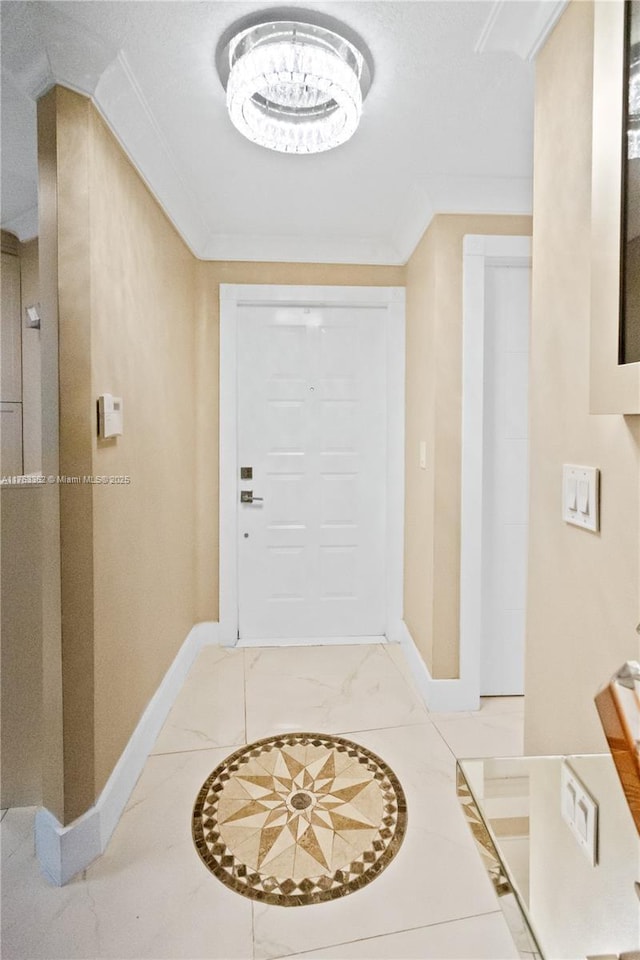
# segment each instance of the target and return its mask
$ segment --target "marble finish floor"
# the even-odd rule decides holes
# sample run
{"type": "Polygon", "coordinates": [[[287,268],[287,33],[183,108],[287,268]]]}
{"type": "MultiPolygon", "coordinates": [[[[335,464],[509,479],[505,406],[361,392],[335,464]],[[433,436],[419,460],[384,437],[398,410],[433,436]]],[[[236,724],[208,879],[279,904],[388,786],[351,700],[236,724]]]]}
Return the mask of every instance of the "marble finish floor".
{"type": "Polygon", "coordinates": [[[477,713],[442,715],[428,713],[412,685],[399,648],[390,645],[224,649],[210,646],[201,652],[161,732],[105,854],[65,888],[53,888],[40,875],[33,848],[33,808],[10,809],[2,819],[2,957],[6,960],[96,960],[100,959],[273,960],[280,958],[423,960],[500,960],[518,955],[455,795],[455,756],[513,755],[522,753],[523,702],[521,698],[486,699],[477,713]],[[262,738],[306,730],[346,737],[386,760],[402,784],[410,813],[404,842],[380,877],[348,896],[291,909],[242,897],[212,876],[196,852],[190,831],[194,798],[213,770],[243,745],[262,738]]]}

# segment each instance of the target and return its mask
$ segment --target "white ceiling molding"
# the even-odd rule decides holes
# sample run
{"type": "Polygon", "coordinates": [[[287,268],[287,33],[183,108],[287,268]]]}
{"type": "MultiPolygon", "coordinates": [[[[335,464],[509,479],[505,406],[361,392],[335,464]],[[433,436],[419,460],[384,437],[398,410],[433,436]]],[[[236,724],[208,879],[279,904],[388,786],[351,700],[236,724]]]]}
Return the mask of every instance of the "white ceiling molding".
{"type": "Polygon", "coordinates": [[[37,179],[38,175],[37,160],[36,111],[35,103],[7,69],[2,70],[2,151],[0,203],[2,211],[2,227],[16,235],[21,242],[30,239],[37,234],[37,179]],[[20,143],[22,149],[17,151],[11,147],[16,143],[20,143]]]}
{"type": "Polygon", "coordinates": [[[430,184],[423,180],[419,180],[411,185],[407,193],[407,201],[404,209],[398,212],[397,220],[392,237],[394,247],[398,253],[397,263],[404,265],[409,259],[437,211],[429,188],[430,184]]]}
{"type": "Polygon", "coordinates": [[[4,4],[2,30],[5,36],[12,28],[16,38],[13,44],[2,43],[2,64],[3,84],[8,75],[15,87],[28,97],[35,100],[51,86],[54,80],[44,38],[35,18],[31,4],[4,4]]]}
{"type": "Polygon", "coordinates": [[[80,25],[74,23],[50,5],[37,3],[13,4],[12,11],[8,15],[10,19],[28,19],[19,34],[20,42],[16,44],[3,44],[2,53],[3,70],[9,71],[14,83],[35,101],[57,82],[86,95],[92,95],[103,72],[118,55],[118,48],[80,25]]]}
{"type": "Polygon", "coordinates": [[[53,79],[56,83],[60,83],[89,96],[93,95],[103,73],[118,56],[118,46],[96,35],[79,24],[71,23],[69,18],[48,5],[44,5],[39,14],[39,26],[45,37],[45,45],[53,79]]]}
{"type": "Polygon", "coordinates": [[[526,214],[532,211],[532,179],[519,177],[460,177],[443,175],[430,178],[429,185],[435,209],[439,212],[464,213],[526,214]]]}
{"type": "Polygon", "coordinates": [[[389,241],[344,237],[306,237],[303,241],[298,236],[257,236],[212,234],[204,247],[201,260],[243,260],[256,261],[386,265],[401,265],[405,262],[400,252],[389,241]]]}
{"type": "Polygon", "coordinates": [[[3,221],[1,228],[13,234],[23,243],[36,238],[38,235],[38,209],[36,205],[13,219],[3,221]]]}
{"type": "Polygon", "coordinates": [[[209,231],[196,196],[183,177],[178,163],[152,112],[125,54],[121,51],[101,77],[93,97],[94,103],[139,173],[193,253],[201,258],[209,231]]]}
{"type": "Polygon", "coordinates": [[[10,77],[12,82],[27,96],[35,101],[45,94],[56,82],[47,56],[43,55],[32,63],[27,63],[14,72],[3,64],[2,73],[4,83],[5,77],[10,77]]]}
{"type": "Polygon", "coordinates": [[[434,216],[438,214],[517,215],[530,215],[532,208],[532,178],[486,177],[460,177],[443,175],[430,177],[424,184],[415,184],[412,191],[415,215],[402,217],[393,238],[399,255],[398,263],[406,263],[434,216]]]}
{"type": "Polygon", "coordinates": [[[512,52],[525,61],[534,60],[546,41],[568,4],[568,0],[502,0],[495,1],[475,46],[475,53],[512,52]]]}

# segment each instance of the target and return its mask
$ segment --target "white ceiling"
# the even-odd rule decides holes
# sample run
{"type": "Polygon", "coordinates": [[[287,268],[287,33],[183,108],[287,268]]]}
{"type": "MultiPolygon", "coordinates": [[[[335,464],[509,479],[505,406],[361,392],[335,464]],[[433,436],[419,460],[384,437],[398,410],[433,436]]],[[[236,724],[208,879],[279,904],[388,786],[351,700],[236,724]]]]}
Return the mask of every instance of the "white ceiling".
{"type": "Polygon", "coordinates": [[[272,153],[247,141],[231,126],[213,57],[220,37],[234,21],[275,4],[240,0],[79,0],[18,2],[2,0],[2,226],[26,240],[37,233],[36,99],[54,83],[62,83],[91,97],[194,253],[201,258],[404,264],[435,212],[531,212],[533,100],[533,58],[564,8],[565,0],[363,0],[293,3],[288,6],[336,17],[362,37],[373,56],[374,76],[359,129],[350,142],[333,151],[311,157],[272,153]]]}

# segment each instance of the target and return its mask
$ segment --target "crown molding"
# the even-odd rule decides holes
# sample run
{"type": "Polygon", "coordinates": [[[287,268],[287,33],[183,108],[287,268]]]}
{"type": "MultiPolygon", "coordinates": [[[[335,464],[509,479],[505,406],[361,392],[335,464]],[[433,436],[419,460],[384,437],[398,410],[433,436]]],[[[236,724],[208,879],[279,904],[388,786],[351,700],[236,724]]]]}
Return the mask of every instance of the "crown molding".
{"type": "Polygon", "coordinates": [[[415,184],[411,194],[412,204],[415,212],[413,216],[403,216],[394,234],[394,245],[403,264],[408,261],[432,220],[437,214],[464,215],[532,215],[532,180],[528,178],[498,177],[462,177],[441,175],[430,177],[427,184],[415,184]]]}
{"type": "Polygon", "coordinates": [[[36,205],[10,220],[2,221],[2,229],[16,235],[21,244],[38,237],[38,209],[36,205]]]}
{"type": "Polygon", "coordinates": [[[143,93],[133,70],[124,53],[120,52],[102,75],[92,97],[94,104],[149,189],[195,256],[200,258],[210,231],[202,214],[198,199],[182,175],[176,158],[168,144],[143,93]]]}
{"type": "Polygon", "coordinates": [[[325,263],[369,265],[403,265],[402,253],[393,244],[386,241],[344,237],[319,237],[303,240],[295,236],[279,236],[227,234],[211,234],[198,256],[204,260],[284,262],[299,263],[325,263]]]}
{"type": "Polygon", "coordinates": [[[511,0],[495,0],[474,49],[479,54],[499,52],[514,53],[526,62],[534,60],[546,41],[568,4],[568,0],[536,0],[527,4],[527,13],[523,16],[524,4],[515,3],[511,0]]]}

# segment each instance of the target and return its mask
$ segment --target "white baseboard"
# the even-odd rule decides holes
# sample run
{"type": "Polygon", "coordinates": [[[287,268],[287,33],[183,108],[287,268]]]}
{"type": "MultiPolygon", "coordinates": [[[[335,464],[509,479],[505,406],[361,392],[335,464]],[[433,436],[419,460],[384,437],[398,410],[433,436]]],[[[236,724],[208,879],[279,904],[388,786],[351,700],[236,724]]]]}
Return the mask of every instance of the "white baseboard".
{"type": "Polygon", "coordinates": [[[264,639],[238,639],[236,646],[240,648],[253,648],[295,646],[353,645],[370,644],[387,644],[387,637],[380,635],[370,636],[332,637],[324,638],[286,638],[264,639]]]}
{"type": "Polygon", "coordinates": [[[406,623],[402,621],[398,630],[394,632],[398,640],[415,683],[429,711],[434,712],[447,712],[474,711],[479,709],[479,698],[476,689],[462,678],[458,679],[433,679],[413,640],[406,623]]]}
{"type": "Polygon", "coordinates": [[[42,872],[49,881],[58,886],[65,884],[76,874],[84,869],[105,850],[101,843],[100,826],[100,811],[96,805],[66,827],[62,826],[54,815],[46,808],[38,809],[35,820],[35,845],[36,853],[42,872]]]}
{"type": "Polygon", "coordinates": [[[94,806],[68,826],[63,826],[49,810],[41,808],[36,815],[35,828],[36,854],[45,875],[56,885],[63,885],[103,853],[120,818],[157,737],[195,659],[202,647],[219,642],[218,622],[201,622],[192,628],[144,712],[117,764],[94,806]]]}

